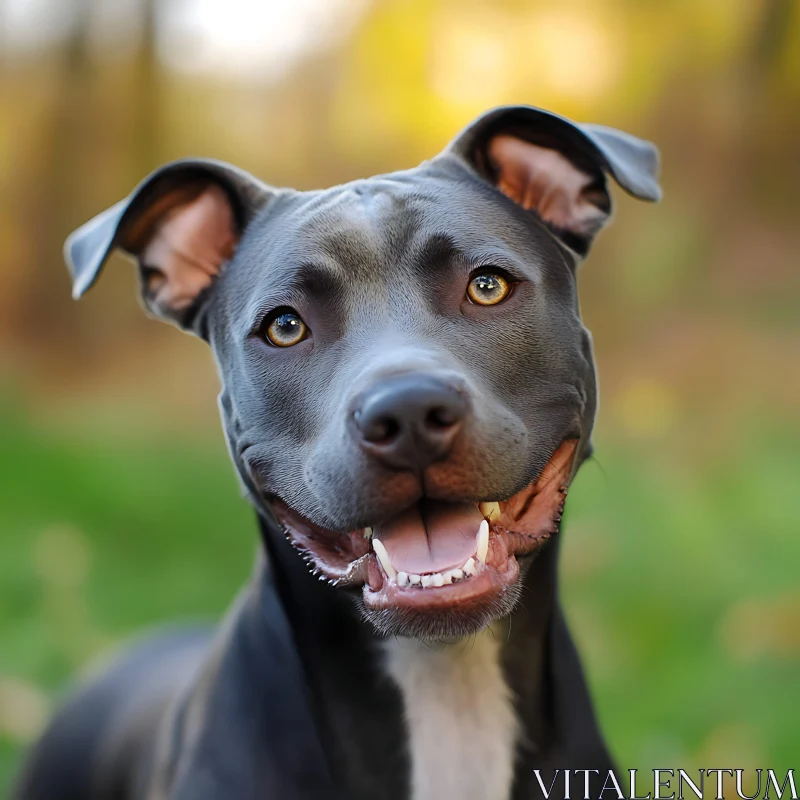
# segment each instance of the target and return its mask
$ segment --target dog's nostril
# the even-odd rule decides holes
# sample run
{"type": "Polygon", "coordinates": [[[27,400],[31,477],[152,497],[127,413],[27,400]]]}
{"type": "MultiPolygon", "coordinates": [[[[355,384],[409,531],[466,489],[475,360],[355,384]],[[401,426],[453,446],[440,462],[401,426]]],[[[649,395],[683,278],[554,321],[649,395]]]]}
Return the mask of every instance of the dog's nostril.
{"type": "Polygon", "coordinates": [[[400,426],[397,420],[389,416],[376,417],[365,421],[361,415],[355,415],[355,419],[361,429],[364,440],[373,444],[387,444],[396,439],[400,432],[400,426]]]}
{"type": "Polygon", "coordinates": [[[400,431],[400,427],[397,421],[391,418],[387,418],[377,421],[374,427],[372,441],[379,442],[387,442],[397,437],[400,431]]]}
{"type": "Polygon", "coordinates": [[[440,406],[431,409],[427,414],[425,418],[425,422],[428,427],[434,429],[444,429],[452,427],[459,421],[461,416],[455,408],[444,406],[440,406]]]}

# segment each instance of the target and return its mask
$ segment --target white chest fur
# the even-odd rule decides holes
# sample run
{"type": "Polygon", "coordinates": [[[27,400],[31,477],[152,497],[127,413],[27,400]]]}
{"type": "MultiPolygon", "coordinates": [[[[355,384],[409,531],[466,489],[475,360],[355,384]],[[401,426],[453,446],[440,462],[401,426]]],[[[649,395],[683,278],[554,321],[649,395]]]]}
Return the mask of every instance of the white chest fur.
{"type": "Polygon", "coordinates": [[[517,734],[517,721],[510,691],[503,676],[500,661],[501,633],[486,629],[475,637],[447,645],[407,639],[393,639],[386,644],[388,670],[402,692],[410,741],[412,800],[509,800],[512,785],[517,734]]]}

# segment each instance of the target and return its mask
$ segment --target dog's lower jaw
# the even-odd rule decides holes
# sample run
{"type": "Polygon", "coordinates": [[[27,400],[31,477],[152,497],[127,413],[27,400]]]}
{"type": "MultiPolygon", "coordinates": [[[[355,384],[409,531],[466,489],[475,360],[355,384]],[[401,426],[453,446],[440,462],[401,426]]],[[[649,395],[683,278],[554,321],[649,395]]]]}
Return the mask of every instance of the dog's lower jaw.
{"type": "MultiPolygon", "coordinates": [[[[441,610],[427,609],[423,611],[406,607],[387,606],[382,608],[370,607],[362,599],[358,602],[363,616],[381,635],[408,637],[423,640],[445,640],[470,636],[482,630],[495,621],[509,615],[516,605],[522,591],[519,581],[515,581],[479,604],[450,607],[441,610]]],[[[514,570],[519,575],[519,566],[514,570]]]]}
{"type": "Polygon", "coordinates": [[[362,589],[360,604],[363,616],[383,635],[398,635],[429,639],[474,634],[492,621],[510,614],[520,595],[520,559],[528,560],[558,532],[579,441],[569,438],[558,447],[537,480],[512,497],[498,502],[462,503],[423,501],[376,527],[341,533],[317,526],[274,497],[270,505],[288,540],[320,578],[343,588],[362,589]]]}

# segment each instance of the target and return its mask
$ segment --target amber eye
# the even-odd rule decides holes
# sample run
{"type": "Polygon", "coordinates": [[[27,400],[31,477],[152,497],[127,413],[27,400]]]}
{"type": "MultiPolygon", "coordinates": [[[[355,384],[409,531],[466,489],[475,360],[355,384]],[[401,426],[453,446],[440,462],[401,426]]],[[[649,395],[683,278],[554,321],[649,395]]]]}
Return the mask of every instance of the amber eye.
{"type": "Polygon", "coordinates": [[[282,310],[271,317],[265,329],[265,335],[269,342],[278,347],[288,347],[296,344],[305,339],[309,333],[309,329],[302,319],[294,312],[290,310],[282,310]]]}
{"type": "Polygon", "coordinates": [[[475,275],[470,281],[467,288],[467,295],[469,300],[476,304],[487,306],[498,304],[508,296],[511,288],[507,279],[496,273],[486,272],[475,275]]]}

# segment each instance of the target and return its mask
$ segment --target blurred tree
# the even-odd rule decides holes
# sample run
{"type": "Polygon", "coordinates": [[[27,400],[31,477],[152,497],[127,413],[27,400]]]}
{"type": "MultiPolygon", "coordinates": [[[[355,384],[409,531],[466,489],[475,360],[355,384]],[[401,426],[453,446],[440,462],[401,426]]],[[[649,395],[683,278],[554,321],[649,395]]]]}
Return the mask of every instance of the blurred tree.
{"type": "Polygon", "coordinates": [[[777,63],[779,55],[788,42],[792,32],[792,15],[797,13],[797,3],[792,0],[772,0],[765,3],[762,13],[761,22],[755,33],[752,50],[751,63],[754,72],[766,72],[774,68],[777,63]]]}
{"type": "Polygon", "coordinates": [[[55,83],[47,116],[41,155],[32,181],[25,196],[28,202],[25,215],[29,228],[26,233],[32,245],[31,260],[19,311],[23,319],[40,321],[31,333],[45,336],[63,321],[63,285],[53,280],[53,269],[61,250],[64,230],[68,227],[74,193],[74,181],[77,177],[76,164],[81,162],[87,139],[92,134],[87,128],[92,73],[90,67],[89,40],[92,0],[64,0],[69,6],[70,27],[58,47],[55,83]]]}
{"type": "Polygon", "coordinates": [[[131,102],[136,114],[133,126],[135,147],[133,170],[137,173],[133,180],[138,181],[146,173],[155,168],[158,155],[157,141],[160,115],[159,70],[157,51],[158,0],[139,0],[140,4],[141,31],[134,72],[135,86],[131,102]]]}
{"type": "Polygon", "coordinates": [[[30,332],[31,339],[52,342],[52,331],[59,329],[65,321],[64,284],[53,276],[61,274],[61,254],[64,237],[86,217],[79,203],[76,209],[75,199],[100,160],[94,149],[107,139],[104,129],[110,117],[126,113],[130,116],[129,129],[132,145],[127,153],[113,153],[114,160],[121,163],[130,186],[156,166],[159,109],[157,43],[157,0],[139,0],[139,37],[130,73],[131,87],[118,93],[111,107],[98,107],[98,72],[92,45],[92,22],[100,0],[64,0],[70,5],[68,30],[56,47],[53,84],[49,93],[40,154],[25,196],[25,219],[29,228],[26,233],[32,245],[31,256],[18,313],[22,320],[38,320],[30,332]]]}
{"type": "Polygon", "coordinates": [[[792,21],[798,10],[798,3],[794,0],[768,0],[764,3],[761,15],[743,59],[743,66],[738,84],[742,97],[742,107],[751,119],[741,121],[739,128],[742,166],[745,180],[752,185],[758,180],[758,173],[764,168],[758,154],[768,143],[769,130],[765,130],[771,120],[769,110],[772,101],[770,85],[779,72],[782,57],[786,49],[791,46],[793,30],[792,21]]]}

